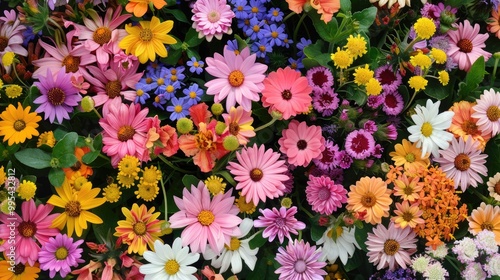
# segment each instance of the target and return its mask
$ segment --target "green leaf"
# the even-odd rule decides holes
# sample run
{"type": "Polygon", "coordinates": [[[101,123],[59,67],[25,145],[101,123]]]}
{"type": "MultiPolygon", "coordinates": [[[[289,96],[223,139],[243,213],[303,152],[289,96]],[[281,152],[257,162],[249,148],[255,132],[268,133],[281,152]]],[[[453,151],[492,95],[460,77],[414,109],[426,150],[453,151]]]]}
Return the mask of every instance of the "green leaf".
{"type": "Polygon", "coordinates": [[[352,271],[360,267],[363,263],[363,259],[366,259],[366,254],[362,253],[358,250],[356,250],[351,258],[349,258],[347,262],[344,266],[345,271],[348,272],[352,271]]]}
{"type": "Polygon", "coordinates": [[[337,19],[334,16],[331,21],[327,23],[320,19],[320,17],[317,12],[313,9],[313,11],[309,12],[309,16],[312,20],[315,29],[320,36],[323,40],[328,42],[335,43],[337,39],[336,35],[339,30],[337,19]]]}
{"type": "Polygon", "coordinates": [[[302,62],[305,68],[306,69],[310,69],[317,66],[320,66],[320,63],[314,59],[305,57],[302,61],[302,62]]]}
{"type": "Polygon", "coordinates": [[[434,79],[429,79],[428,84],[425,89],[424,91],[426,95],[430,97],[438,100],[442,100],[449,96],[450,91],[449,87],[446,87],[441,84],[438,80],[434,79]]]}
{"type": "Polygon", "coordinates": [[[93,147],[96,151],[100,151],[101,150],[103,146],[102,141],[102,136],[103,138],[102,134],[97,134],[99,135],[95,136],[93,143],[93,147]]]}
{"type": "Polygon", "coordinates": [[[92,163],[99,155],[100,154],[100,150],[95,150],[97,151],[92,151],[83,155],[82,160],[83,163],[87,164],[87,165],[92,163]]]}
{"type": "Polygon", "coordinates": [[[189,46],[187,47],[193,47],[197,46],[202,43],[205,39],[204,37],[200,38],[198,37],[199,33],[195,30],[196,29],[190,28],[186,35],[185,39],[185,43],[189,46]]]}
{"type": "Polygon", "coordinates": [[[459,85],[458,96],[460,100],[466,99],[467,96],[478,87],[479,83],[483,81],[485,73],[485,64],[484,57],[480,56],[473,64],[470,69],[465,78],[465,82],[460,82],[459,85]]]}
{"type": "Polygon", "coordinates": [[[316,43],[308,45],[305,49],[304,47],[304,53],[307,57],[307,58],[311,59],[315,61],[321,65],[328,68],[332,71],[333,71],[332,67],[329,64],[331,60],[331,54],[325,51],[326,47],[324,41],[318,40],[316,43]]]}
{"type": "Polygon", "coordinates": [[[368,97],[366,93],[360,89],[348,88],[346,98],[349,100],[355,101],[357,105],[361,106],[365,104],[366,102],[368,97]]]}
{"type": "Polygon", "coordinates": [[[311,239],[316,242],[317,241],[322,237],[325,232],[327,228],[318,225],[317,221],[311,223],[311,239]]]}
{"type": "Polygon", "coordinates": [[[162,62],[169,65],[176,65],[182,55],[182,51],[183,52],[181,49],[177,49],[171,48],[172,49],[168,50],[168,55],[166,58],[162,58],[161,61],[162,62]]]}
{"type": "Polygon", "coordinates": [[[94,231],[96,236],[101,236],[105,237],[108,236],[108,232],[114,232],[121,214],[114,213],[110,213],[110,210],[107,204],[107,202],[100,207],[95,208],[91,211],[103,220],[103,223],[99,224],[92,224],[92,228],[94,231]]]}
{"type": "Polygon", "coordinates": [[[73,154],[65,154],[58,158],[59,159],[59,163],[61,168],[68,168],[74,165],[78,161],[77,157],[73,154]]]}
{"type": "Polygon", "coordinates": [[[260,232],[253,237],[255,238],[253,238],[249,241],[249,245],[251,249],[259,248],[266,244],[268,240],[262,236],[262,232],[260,232]]]}
{"type": "Polygon", "coordinates": [[[340,9],[343,13],[347,13],[351,11],[351,0],[340,0],[340,9]]]}
{"type": "Polygon", "coordinates": [[[53,149],[52,157],[60,159],[61,158],[65,155],[68,154],[74,154],[74,152],[78,138],[78,134],[74,132],[70,132],[65,135],[59,142],[57,142],[53,149]]]}
{"type": "Polygon", "coordinates": [[[188,48],[186,51],[186,53],[189,58],[194,57],[197,59],[200,59],[200,54],[194,49],[188,48]]]}
{"type": "Polygon", "coordinates": [[[356,228],[355,231],[355,238],[358,244],[361,248],[362,250],[366,252],[367,251],[367,247],[365,243],[368,237],[368,232],[371,232],[373,227],[371,224],[366,224],[365,222],[364,226],[365,225],[362,229],[356,228]]]}
{"type": "Polygon", "coordinates": [[[52,168],[49,172],[49,173],[48,177],[50,182],[53,186],[58,187],[62,186],[63,183],[65,178],[65,174],[63,170],[60,168],[52,168]]]}
{"type": "MultiPolygon", "coordinates": [[[[487,142],[484,152],[484,154],[491,155],[486,158],[486,166],[488,169],[488,175],[490,176],[494,176],[497,171],[499,166],[500,166],[500,157],[497,155],[500,155],[500,146],[491,139],[491,140],[487,142]]],[[[494,138],[498,140],[498,137],[494,138]]]]}
{"type": "MultiPolygon", "coordinates": [[[[188,23],[189,23],[188,19],[182,11],[178,9],[166,9],[165,12],[174,16],[176,20],[181,22],[188,23]]],[[[174,27],[175,29],[175,26],[174,27]]]]}
{"type": "Polygon", "coordinates": [[[368,33],[369,31],[370,26],[372,25],[375,20],[375,19],[377,12],[377,8],[372,6],[373,7],[366,8],[363,10],[359,12],[355,12],[352,17],[359,25],[358,29],[356,30],[359,32],[364,32],[368,33]]]}
{"type": "Polygon", "coordinates": [[[51,156],[50,154],[39,149],[33,148],[27,148],[15,153],[15,157],[23,164],[30,167],[37,169],[41,169],[45,168],[50,167],[51,156]]]}
{"type": "Polygon", "coordinates": [[[182,179],[182,184],[183,182],[184,187],[189,188],[191,187],[191,185],[197,186],[200,181],[201,180],[192,175],[190,175],[186,174],[188,175],[184,175],[182,179]]]}

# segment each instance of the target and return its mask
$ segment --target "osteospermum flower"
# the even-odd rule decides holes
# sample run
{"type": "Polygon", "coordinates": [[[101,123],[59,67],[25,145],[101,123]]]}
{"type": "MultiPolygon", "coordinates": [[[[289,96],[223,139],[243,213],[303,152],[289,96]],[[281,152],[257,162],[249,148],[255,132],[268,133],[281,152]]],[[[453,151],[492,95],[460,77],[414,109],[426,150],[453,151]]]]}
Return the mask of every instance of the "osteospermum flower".
{"type": "Polygon", "coordinates": [[[453,117],[451,127],[450,125],[449,131],[453,133],[457,137],[461,137],[465,140],[471,138],[475,140],[480,143],[480,148],[484,150],[486,143],[491,137],[491,133],[487,133],[480,130],[477,124],[478,119],[471,115],[475,113],[474,106],[477,104],[466,101],[461,101],[454,103],[450,110],[455,113],[453,117]]]}
{"type": "Polygon", "coordinates": [[[477,101],[476,105],[472,107],[473,112],[471,117],[478,119],[476,124],[482,135],[491,135],[491,137],[495,136],[500,133],[500,92],[491,89],[489,90],[484,90],[483,93],[477,101]]]}
{"type": "Polygon", "coordinates": [[[405,201],[414,202],[420,198],[420,192],[422,189],[424,184],[420,181],[419,177],[409,178],[406,174],[402,174],[402,175],[393,181],[394,185],[394,196],[401,197],[405,201]]]}
{"type": "Polygon", "coordinates": [[[500,38],[500,6],[499,4],[497,9],[495,9],[493,8],[491,12],[491,17],[487,19],[486,23],[487,22],[488,23],[487,30],[491,33],[492,33],[498,38],[500,38]]]}
{"type": "Polygon", "coordinates": [[[411,204],[405,199],[402,203],[396,203],[396,208],[394,211],[395,216],[391,218],[391,221],[395,223],[395,227],[399,227],[403,228],[407,227],[414,228],[419,224],[425,223],[425,221],[419,217],[423,214],[423,210],[418,207],[418,203],[411,204]]]}
{"type": "Polygon", "coordinates": [[[312,101],[310,94],[312,92],[312,88],[309,84],[307,78],[302,76],[300,72],[292,69],[289,67],[283,68],[279,68],[276,72],[272,72],[263,80],[264,88],[262,91],[262,102],[264,107],[270,107],[270,110],[276,110],[280,112],[285,120],[286,120],[293,116],[307,111],[312,101]]]}
{"type": "Polygon", "coordinates": [[[449,142],[453,139],[453,134],[445,131],[447,129],[451,126],[451,121],[454,113],[450,111],[439,113],[440,100],[434,103],[429,99],[428,99],[425,107],[420,105],[415,106],[415,113],[411,117],[415,124],[407,128],[411,134],[409,137],[409,141],[416,143],[416,148],[422,148],[422,157],[429,152],[436,157],[439,157],[439,152],[438,147],[444,150],[449,147],[449,142]]]}
{"type": "Polygon", "coordinates": [[[83,250],[79,246],[85,241],[82,239],[73,242],[73,238],[66,235],[59,234],[54,237],[51,237],[42,247],[38,255],[39,256],[38,261],[39,261],[41,270],[49,270],[49,274],[50,278],[54,278],[57,272],[63,278],[72,271],[74,267],[76,267],[81,263],[86,262],[81,258],[83,250]]]}
{"type": "Polygon", "coordinates": [[[276,261],[282,266],[274,272],[279,275],[279,280],[292,279],[303,279],[320,280],[325,278],[322,276],[327,274],[323,267],[326,266],[326,262],[320,261],[321,253],[321,248],[316,249],[316,246],[310,246],[308,242],[294,240],[287,245],[286,250],[282,247],[278,247],[278,252],[276,256],[276,261]]]}
{"type": "Polygon", "coordinates": [[[367,245],[369,262],[377,265],[377,271],[387,267],[391,270],[393,270],[399,267],[405,268],[412,263],[410,256],[417,251],[417,241],[415,232],[410,227],[402,228],[397,228],[394,223],[391,222],[388,228],[381,224],[374,228],[372,233],[368,233],[368,240],[364,243],[367,245]]]}
{"type": "Polygon", "coordinates": [[[474,28],[467,19],[462,22],[458,23],[458,28],[455,30],[450,29],[447,33],[450,41],[449,49],[447,51],[448,56],[452,58],[454,62],[458,64],[459,69],[466,71],[468,71],[474,62],[482,56],[486,62],[491,57],[491,53],[484,50],[485,46],[485,42],[489,36],[488,34],[479,34],[480,28],[480,24],[474,24],[474,28]]]}
{"type": "MultiPolygon", "coordinates": [[[[55,228],[51,228],[52,222],[59,214],[50,214],[54,206],[41,204],[36,207],[34,200],[29,200],[21,203],[21,216],[14,212],[12,215],[8,214],[0,213],[0,237],[4,240],[10,240],[9,237],[11,231],[8,226],[12,223],[17,224],[16,232],[13,241],[15,241],[16,263],[28,264],[33,267],[38,259],[38,253],[42,245],[48,241],[50,237],[56,236],[60,231],[55,228]]],[[[12,243],[4,242],[0,247],[3,252],[8,252],[12,243]]]]}
{"type": "Polygon", "coordinates": [[[476,235],[483,230],[488,230],[494,232],[497,245],[500,245],[500,207],[491,205],[481,202],[480,206],[473,210],[468,218],[469,226],[469,232],[476,235]]]}
{"type": "Polygon", "coordinates": [[[310,175],[307,183],[306,192],[306,197],[308,202],[312,207],[313,210],[321,214],[330,215],[339,208],[341,208],[343,203],[347,203],[347,191],[341,184],[337,184],[328,177],[324,176],[317,177],[310,175]]]}
{"type": "Polygon", "coordinates": [[[487,156],[489,155],[481,153],[480,143],[469,137],[466,141],[461,137],[457,138],[453,138],[450,146],[448,149],[439,151],[441,157],[434,159],[436,162],[440,163],[441,167],[448,177],[453,180],[456,188],[460,187],[463,192],[470,186],[476,187],[483,182],[483,180],[480,175],[487,176],[488,169],[485,165],[487,156]]]}
{"type": "Polygon", "coordinates": [[[299,122],[293,119],[289,124],[288,128],[282,131],[282,136],[278,141],[281,152],[287,155],[289,164],[300,166],[306,166],[310,163],[312,159],[321,156],[323,150],[325,149],[324,144],[325,140],[321,133],[321,127],[312,125],[313,126],[309,126],[304,122],[299,122]]]}
{"type": "Polygon", "coordinates": [[[252,125],[253,119],[251,115],[251,111],[247,111],[242,108],[244,107],[238,106],[237,108],[231,107],[229,114],[222,114],[226,125],[226,129],[222,133],[228,133],[237,137],[240,145],[246,145],[250,139],[256,135],[254,129],[252,125]]]}
{"type": "Polygon", "coordinates": [[[154,247],[154,242],[160,239],[161,234],[161,225],[162,221],[157,218],[162,214],[159,212],[155,212],[155,207],[148,208],[143,204],[139,205],[134,203],[129,211],[127,207],[122,207],[122,212],[126,219],[118,221],[118,225],[115,229],[114,236],[121,238],[122,242],[128,245],[128,249],[127,251],[129,254],[136,253],[143,256],[147,246],[151,249],[154,247]]]}
{"type": "Polygon", "coordinates": [[[422,155],[422,152],[420,148],[417,148],[417,143],[412,143],[404,138],[401,144],[396,144],[394,147],[394,151],[389,153],[396,166],[403,166],[407,170],[411,168],[416,169],[420,166],[427,167],[430,163],[429,154],[422,155]]]}
{"type": "Polygon", "coordinates": [[[222,251],[224,244],[230,244],[232,236],[240,234],[240,230],[237,226],[241,223],[241,219],[236,215],[240,212],[234,204],[234,198],[229,190],[227,193],[215,195],[212,200],[208,190],[201,180],[197,186],[192,185],[190,191],[184,187],[182,198],[174,197],[174,200],[180,211],[172,215],[169,220],[171,228],[184,228],[181,234],[183,246],[189,245],[192,252],[204,252],[208,243],[212,249],[218,254],[222,251]]]}
{"type": "Polygon", "coordinates": [[[489,194],[492,197],[497,201],[500,201],[500,172],[498,172],[492,177],[490,177],[487,183],[489,194]]]}
{"type": "Polygon", "coordinates": [[[264,89],[264,85],[265,73],[268,67],[264,64],[255,62],[256,58],[256,54],[250,54],[249,48],[244,48],[239,55],[225,47],[223,52],[223,56],[216,52],[213,57],[206,58],[207,65],[206,70],[209,74],[216,78],[204,84],[207,88],[207,95],[214,95],[214,102],[219,103],[226,98],[226,110],[229,111],[236,103],[240,104],[246,111],[251,111],[251,101],[260,101],[259,93],[264,89]]]}
{"type": "Polygon", "coordinates": [[[154,15],[150,21],[139,21],[139,25],[133,26],[131,24],[127,24],[125,28],[128,33],[119,43],[119,47],[125,50],[125,54],[132,54],[138,57],[140,63],[145,64],[148,60],[155,61],[156,59],[156,55],[163,57],[167,57],[168,53],[165,44],[175,44],[177,39],[167,34],[173,29],[173,21],[169,20],[162,22],[154,15]]]}
{"type": "Polygon", "coordinates": [[[350,191],[348,194],[347,205],[346,207],[349,211],[360,212],[366,211],[365,222],[373,224],[381,223],[381,218],[389,216],[389,210],[392,200],[390,197],[391,191],[382,179],[375,177],[363,177],[357,181],[355,185],[350,185],[350,191]]]}
{"type": "Polygon", "coordinates": [[[256,143],[251,147],[246,147],[236,154],[237,162],[230,162],[227,168],[234,177],[237,182],[236,189],[242,191],[248,202],[252,201],[254,205],[258,205],[259,201],[266,202],[266,198],[272,199],[283,195],[285,188],[283,182],[290,178],[285,174],[287,168],[284,160],[279,160],[280,154],[275,152],[271,149],[266,149],[264,145],[258,147],[256,143]]]}
{"type": "Polygon", "coordinates": [[[0,115],[0,136],[4,136],[3,141],[8,143],[9,147],[15,144],[24,143],[26,139],[30,139],[34,136],[38,136],[39,132],[37,131],[38,123],[42,118],[35,112],[30,112],[31,107],[27,106],[25,109],[19,102],[17,108],[10,103],[0,115]]]}
{"type": "Polygon", "coordinates": [[[149,262],[140,266],[139,271],[145,275],[145,280],[154,279],[165,279],[170,280],[185,279],[194,280],[199,279],[194,275],[198,269],[191,265],[197,262],[199,258],[199,253],[189,253],[189,247],[183,247],[182,244],[181,238],[176,238],[171,246],[168,244],[164,244],[159,240],[154,241],[154,251],[145,251],[143,256],[146,261],[149,262]]]}
{"type": "Polygon", "coordinates": [[[322,255],[331,263],[335,263],[338,258],[340,258],[341,262],[345,265],[350,257],[352,257],[357,247],[359,249],[360,247],[357,242],[355,236],[355,227],[347,228],[349,227],[342,227],[338,226],[334,228],[335,227],[329,226],[322,236],[316,243],[318,245],[323,245],[322,255]]]}
{"type": "Polygon", "coordinates": [[[283,243],[285,236],[290,240],[292,239],[290,234],[298,234],[297,230],[301,230],[306,227],[305,223],[299,221],[294,217],[297,212],[297,207],[294,206],[288,209],[282,206],[280,209],[275,208],[269,209],[258,209],[262,215],[257,218],[259,219],[254,221],[254,227],[258,228],[265,227],[265,228],[262,234],[263,238],[268,238],[269,242],[272,242],[277,236],[280,243],[283,243]]]}
{"type": "Polygon", "coordinates": [[[226,0],[201,0],[194,3],[192,10],[193,16],[190,18],[193,22],[192,26],[199,34],[200,39],[204,36],[209,43],[215,36],[216,39],[221,40],[223,35],[232,33],[231,24],[235,14],[232,10],[230,5],[227,4],[226,0]]]}

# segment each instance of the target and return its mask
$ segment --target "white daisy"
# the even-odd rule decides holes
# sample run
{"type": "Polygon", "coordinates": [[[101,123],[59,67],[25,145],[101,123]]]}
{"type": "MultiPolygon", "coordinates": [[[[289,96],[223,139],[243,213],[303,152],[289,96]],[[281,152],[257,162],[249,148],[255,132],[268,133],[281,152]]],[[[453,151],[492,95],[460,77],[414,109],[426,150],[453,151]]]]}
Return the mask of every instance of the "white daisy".
{"type": "Polygon", "coordinates": [[[323,235],[316,243],[318,245],[323,244],[322,256],[321,260],[327,260],[331,263],[334,263],[340,256],[340,259],[345,266],[349,258],[353,256],[355,249],[355,247],[360,248],[354,236],[355,232],[355,228],[354,227],[350,229],[346,227],[338,227],[335,229],[329,226],[323,235]],[[337,237],[335,241],[332,237],[333,230],[337,230],[336,231],[337,237]]]}
{"type": "Polygon", "coordinates": [[[142,265],[139,269],[142,274],[145,274],[145,280],[163,279],[168,280],[197,280],[196,276],[193,275],[197,270],[194,266],[188,266],[198,261],[200,255],[197,253],[189,253],[189,247],[182,247],[182,242],[180,238],[176,238],[171,246],[167,244],[162,244],[162,242],[158,240],[155,241],[154,246],[154,251],[148,251],[144,252],[143,257],[150,263],[142,265]]]}
{"type": "Polygon", "coordinates": [[[231,270],[233,274],[237,274],[241,272],[243,267],[242,264],[242,259],[253,272],[257,259],[256,255],[258,251],[258,248],[250,249],[249,242],[255,235],[255,234],[245,239],[240,239],[247,235],[253,227],[253,220],[248,218],[244,218],[239,227],[242,234],[232,237],[230,244],[226,244],[219,256],[208,246],[206,251],[203,254],[204,259],[211,260],[211,265],[216,268],[220,268],[219,273],[224,273],[229,267],[231,264],[231,270]]]}
{"type": "Polygon", "coordinates": [[[378,5],[381,7],[387,4],[387,7],[390,8],[396,3],[398,3],[400,8],[402,8],[406,6],[411,6],[411,0],[370,0],[370,3],[377,3],[378,1],[378,5]]]}
{"type": "Polygon", "coordinates": [[[411,117],[415,124],[415,125],[408,127],[408,130],[411,134],[408,139],[412,142],[417,142],[417,147],[422,149],[422,157],[430,151],[435,158],[439,157],[439,148],[446,150],[450,144],[449,142],[453,139],[453,134],[446,131],[451,125],[454,112],[450,111],[439,113],[440,100],[434,103],[431,100],[427,100],[426,106],[417,105],[415,108],[416,114],[412,115],[411,117]]]}

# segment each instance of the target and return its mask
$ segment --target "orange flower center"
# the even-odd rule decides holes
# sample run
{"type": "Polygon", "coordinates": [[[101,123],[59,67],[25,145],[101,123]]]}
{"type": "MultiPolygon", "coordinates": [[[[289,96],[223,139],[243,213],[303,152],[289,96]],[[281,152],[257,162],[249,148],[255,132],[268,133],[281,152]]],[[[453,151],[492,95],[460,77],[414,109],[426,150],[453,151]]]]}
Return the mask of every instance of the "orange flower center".
{"type": "Polygon", "coordinates": [[[240,240],[238,238],[232,237],[230,241],[229,247],[228,245],[225,245],[225,247],[227,250],[234,251],[239,249],[241,241],[240,243],[240,240]]]}
{"type": "Polygon", "coordinates": [[[384,244],[384,253],[390,256],[392,256],[396,254],[399,251],[400,245],[397,241],[392,239],[388,239],[384,244]]]}
{"type": "Polygon", "coordinates": [[[16,120],[13,125],[14,130],[19,131],[17,132],[24,130],[26,128],[26,124],[24,120],[16,120]]]}
{"type": "Polygon", "coordinates": [[[235,122],[231,122],[229,126],[229,130],[230,134],[235,135],[235,136],[239,133],[240,129],[240,128],[239,124],[235,122]]]}
{"type": "Polygon", "coordinates": [[[8,38],[4,36],[0,36],[0,52],[3,52],[5,50],[8,45],[9,40],[8,38]]]}
{"type": "Polygon", "coordinates": [[[469,53],[473,50],[473,46],[472,42],[468,39],[464,39],[466,38],[462,39],[457,42],[457,46],[459,47],[460,51],[465,53],[469,53]]]}
{"type": "MultiPolygon", "coordinates": [[[[19,263],[15,265],[13,271],[14,275],[21,275],[25,270],[25,265],[21,263],[19,263]]],[[[16,278],[15,276],[14,278],[16,278]]]]}
{"type": "Polygon", "coordinates": [[[199,222],[203,225],[206,226],[208,226],[212,224],[215,218],[214,214],[211,211],[207,210],[202,210],[198,215],[197,217],[199,222]]]}
{"type": "Polygon", "coordinates": [[[142,29],[139,34],[139,39],[144,42],[148,42],[152,40],[153,38],[153,34],[151,30],[152,29],[146,28],[144,29],[142,29]]]}
{"type": "Polygon", "coordinates": [[[492,223],[488,222],[484,222],[486,223],[481,224],[481,228],[482,230],[486,230],[493,231],[494,227],[492,223]]]}
{"type": "Polygon", "coordinates": [[[147,230],[146,224],[143,222],[139,221],[133,225],[133,230],[135,234],[141,236],[145,234],[147,230]]]}
{"type": "Polygon", "coordinates": [[[263,173],[261,169],[257,168],[255,168],[250,171],[250,177],[252,180],[252,181],[256,182],[260,181],[263,177],[263,173]]]}
{"type": "Polygon", "coordinates": [[[500,111],[499,107],[495,106],[491,106],[487,109],[486,114],[489,120],[493,122],[497,121],[500,117],[500,111]]]}
{"type": "Polygon", "coordinates": [[[457,155],[454,161],[455,166],[458,170],[463,171],[465,171],[469,169],[471,162],[469,156],[463,153],[461,153],[457,155]]]}
{"type": "Polygon", "coordinates": [[[80,215],[81,211],[81,206],[80,202],[76,201],[70,201],[66,204],[65,209],[65,211],[68,216],[71,217],[77,217],[80,215]]]}
{"type": "Polygon", "coordinates": [[[196,147],[201,150],[213,150],[217,149],[213,142],[213,138],[212,131],[207,131],[205,132],[199,132],[196,136],[195,134],[195,139],[196,147]]]}
{"type": "Polygon", "coordinates": [[[47,96],[47,98],[50,103],[55,106],[61,105],[65,100],[65,92],[59,88],[52,88],[48,91],[47,96]]]}
{"type": "Polygon", "coordinates": [[[62,65],[66,67],[66,73],[75,73],[79,70],[80,62],[81,62],[80,57],[76,57],[69,55],[64,58],[62,62],[62,65]]]}
{"type": "Polygon", "coordinates": [[[253,12],[251,13],[257,13],[259,11],[258,7],[252,7],[251,11],[253,12]]]}
{"type": "Polygon", "coordinates": [[[18,230],[21,236],[28,238],[30,238],[34,236],[37,230],[36,224],[30,221],[24,221],[22,222],[21,222],[18,228],[18,230]]]}
{"type": "Polygon", "coordinates": [[[402,217],[404,221],[409,222],[413,220],[414,216],[411,212],[407,211],[403,213],[402,217]]]}
{"type": "Polygon", "coordinates": [[[123,142],[130,140],[131,139],[132,139],[135,134],[135,129],[129,125],[125,125],[121,127],[120,128],[117,134],[118,141],[119,140],[123,142]]]}
{"type": "Polygon", "coordinates": [[[285,89],[281,94],[282,98],[285,100],[290,100],[292,98],[292,94],[290,90],[289,89],[285,89]]]}
{"type": "Polygon", "coordinates": [[[376,203],[377,200],[374,194],[370,192],[369,192],[365,194],[361,197],[361,203],[365,208],[369,208],[373,207],[376,203]]]}
{"type": "Polygon", "coordinates": [[[467,134],[471,135],[475,135],[479,133],[478,131],[478,127],[477,127],[476,123],[470,120],[466,120],[462,123],[461,127],[463,131],[467,134]]]}
{"type": "Polygon", "coordinates": [[[244,81],[244,74],[239,70],[234,70],[229,74],[228,78],[229,84],[234,87],[238,87],[242,85],[244,81]]]}
{"type": "Polygon", "coordinates": [[[273,31],[271,34],[271,35],[273,38],[277,38],[279,34],[277,33],[279,32],[273,31]]]}
{"type": "Polygon", "coordinates": [[[120,96],[121,88],[121,82],[116,80],[117,81],[110,81],[107,83],[105,87],[106,93],[107,94],[109,98],[114,98],[120,96]]]}
{"type": "Polygon", "coordinates": [[[93,40],[97,43],[101,45],[101,46],[107,43],[111,40],[111,36],[112,32],[106,27],[100,27],[94,31],[93,36],[93,40]]]}

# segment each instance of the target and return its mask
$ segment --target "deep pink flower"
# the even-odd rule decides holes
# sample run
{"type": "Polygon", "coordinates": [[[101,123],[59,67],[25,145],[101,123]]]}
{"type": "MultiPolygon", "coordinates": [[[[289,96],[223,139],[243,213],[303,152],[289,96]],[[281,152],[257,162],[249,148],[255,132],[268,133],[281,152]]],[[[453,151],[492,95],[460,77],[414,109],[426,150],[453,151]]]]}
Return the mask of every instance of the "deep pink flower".
{"type": "Polygon", "coordinates": [[[83,243],[83,239],[73,242],[73,238],[69,237],[65,234],[59,234],[54,237],[51,237],[42,247],[38,255],[39,256],[38,260],[40,264],[40,269],[44,271],[49,270],[49,274],[50,278],[54,278],[57,272],[63,278],[72,271],[72,268],[76,268],[80,263],[86,262],[81,258],[83,250],[79,246],[83,243]],[[60,257],[64,255],[64,259],[60,257]]]}
{"type": "Polygon", "coordinates": [[[313,280],[322,280],[327,273],[323,268],[326,266],[326,262],[320,261],[321,255],[321,248],[316,249],[316,246],[310,246],[309,243],[302,241],[295,240],[287,245],[286,250],[282,247],[278,248],[278,252],[276,256],[276,261],[282,266],[276,270],[275,273],[280,274],[279,279],[282,280],[300,280],[304,279],[313,280]]]}
{"type": "Polygon", "coordinates": [[[259,209],[262,215],[257,218],[259,219],[254,221],[254,227],[260,228],[265,227],[262,236],[269,239],[269,242],[272,242],[277,236],[280,243],[283,243],[285,236],[291,241],[291,234],[298,234],[297,230],[301,230],[306,227],[305,223],[299,221],[293,216],[298,212],[296,207],[294,206],[288,209],[282,206],[279,210],[277,208],[267,209],[259,209]]]}
{"type": "Polygon", "coordinates": [[[318,66],[309,69],[306,74],[306,77],[309,83],[312,87],[325,90],[329,89],[333,86],[334,82],[333,76],[330,70],[327,68],[323,66],[318,66]]]}
{"type": "Polygon", "coordinates": [[[281,152],[287,155],[289,163],[298,166],[307,166],[313,158],[318,158],[322,155],[322,151],[325,149],[324,144],[325,140],[322,134],[321,127],[312,125],[313,126],[307,126],[306,122],[299,122],[296,120],[292,120],[289,124],[288,128],[282,131],[282,136],[278,141],[281,152]]]}
{"type": "Polygon", "coordinates": [[[346,138],[345,143],[345,149],[347,153],[351,156],[356,159],[365,159],[370,156],[374,152],[375,146],[375,141],[372,134],[368,133],[363,129],[359,129],[361,130],[356,130],[349,133],[346,138]]]}
{"type": "Polygon", "coordinates": [[[335,155],[339,152],[339,148],[338,145],[329,140],[326,140],[324,144],[325,149],[323,150],[321,158],[317,158],[313,159],[313,162],[319,169],[328,171],[333,169],[337,167],[335,159],[335,155]]]}
{"type": "Polygon", "coordinates": [[[384,101],[382,109],[388,115],[395,116],[401,113],[403,109],[404,105],[404,102],[402,96],[396,91],[389,92],[385,91],[383,94],[384,101]]]}
{"type": "Polygon", "coordinates": [[[339,101],[338,94],[334,92],[333,88],[321,89],[317,88],[313,90],[312,103],[314,109],[321,113],[325,117],[331,116],[335,110],[339,107],[339,101]]]}
{"type": "Polygon", "coordinates": [[[317,177],[310,175],[307,183],[306,192],[306,197],[308,202],[312,207],[313,210],[321,214],[330,215],[339,208],[341,208],[343,203],[347,203],[347,191],[341,184],[337,184],[328,177],[324,176],[317,177]]]}
{"type": "Polygon", "coordinates": [[[388,64],[381,66],[375,70],[375,74],[374,75],[377,80],[381,83],[384,94],[385,93],[395,92],[402,83],[402,77],[398,69],[395,73],[392,68],[392,65],[388,64]]]}

